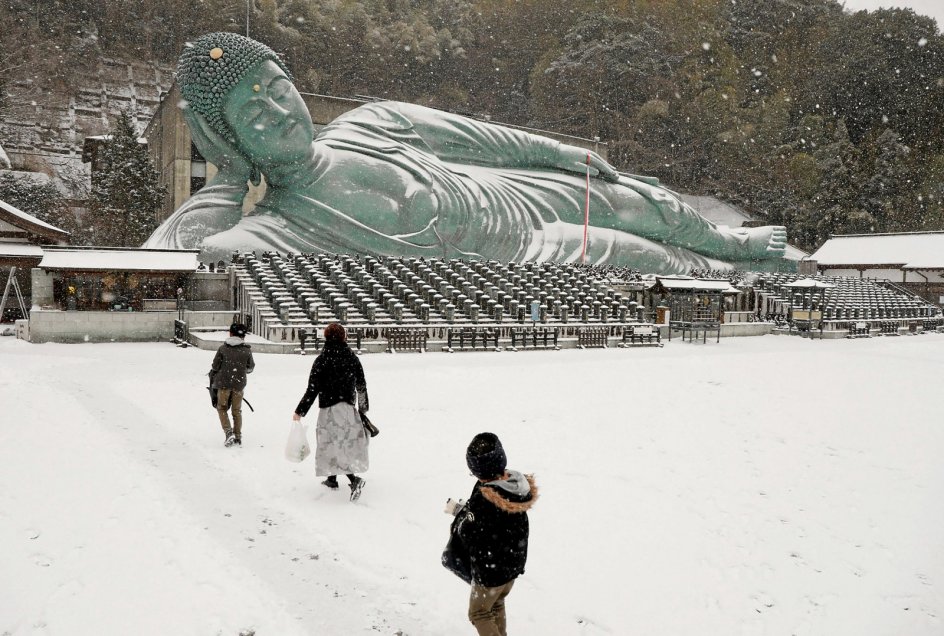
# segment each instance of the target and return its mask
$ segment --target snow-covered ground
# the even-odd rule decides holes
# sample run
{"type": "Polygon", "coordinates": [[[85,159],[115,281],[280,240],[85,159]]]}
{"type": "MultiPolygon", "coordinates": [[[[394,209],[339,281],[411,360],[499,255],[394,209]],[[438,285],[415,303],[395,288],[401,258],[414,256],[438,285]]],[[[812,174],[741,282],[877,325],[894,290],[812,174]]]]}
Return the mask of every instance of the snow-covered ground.
{"type": "Polygon", "coordinates": [[[475,433],[488,429],[502,437],[512,468],[535,473],[543,495],[531,514],[530,564],[508,600],[509,632],[517,636],[628,634],[938,635],[944,633],[944,430],[939,386],[944,373],[944,335],[829,342],[772,336],[699,344],[674,342],[661,349],[544,352],[364,355],[374,421],[383,429],[372,445],[367,487],[358,504],[318,484],[311,461],[292,465],[282,455],[292,412],[303,391],[312,357],[260,355],[246,394],[256,411],[246,413],[243,449],[227,449],[205,388],[212,352],[163,344],[35,345],[0,337],[0,634],[233,636],[254,631],[257,636],[395,634],[448,636],[474,633],[466,618],[467,588],[438,563],[451,519],[442,512],[447,497],[466,497],[473,483],[464,464],[465,446],[475,433]]]}

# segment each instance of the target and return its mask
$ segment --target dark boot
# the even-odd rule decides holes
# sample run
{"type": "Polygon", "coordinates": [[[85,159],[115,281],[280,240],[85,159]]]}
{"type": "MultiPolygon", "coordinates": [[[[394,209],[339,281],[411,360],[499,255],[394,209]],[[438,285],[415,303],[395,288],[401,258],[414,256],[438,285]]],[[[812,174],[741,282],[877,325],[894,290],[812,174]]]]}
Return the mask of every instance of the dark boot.
{"type": "Polygon", "coordinates": [[[321,483],[325,486],[333,490],[338,490],[339,486],[336,476],[332,475],[323,481],[321,483]]]}
{"type": "Polygon", "coordinates": [[[363,488],[367,481],[360,477],[354,476],[352,481],[350,485],[351,491],[350,499],[353,503],[358,500],[361,494],[363,488]]]}

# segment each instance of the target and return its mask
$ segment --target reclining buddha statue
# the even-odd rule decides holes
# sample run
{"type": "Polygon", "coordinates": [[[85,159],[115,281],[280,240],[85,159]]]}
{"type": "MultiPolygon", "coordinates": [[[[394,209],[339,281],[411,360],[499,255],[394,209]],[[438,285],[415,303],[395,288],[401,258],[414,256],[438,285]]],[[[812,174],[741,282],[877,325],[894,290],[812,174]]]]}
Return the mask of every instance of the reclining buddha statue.
{"type": "Polygon", "coordinates": [[[234,251],[330,252],[385,256],[572,262],[585,257],[587,263],[627,266],[654,273],[686,273],[692,268],[725,269],[750,263],[752,269],[777,269],[783,261],[787,235],[784,227],[730,228],[709,222],[654,179],[621,174],[597,154],[538,135],[421,106],[389,101],[366,103],[338,117],[315,134],[311,117],[281,58],[266,45],[234,33],[209,33],[186,45],[177,69],[184,115],[198,150],[219,172],[158,227],[144,247],[200,249],[203,260],[227,259],[234,251]],[[256,182],[265,176],[266,194],[247,215],[242,211],[250,180],[256,182]],[[589,199],[589,225],[584,239],[584,220],[589,199]]]}

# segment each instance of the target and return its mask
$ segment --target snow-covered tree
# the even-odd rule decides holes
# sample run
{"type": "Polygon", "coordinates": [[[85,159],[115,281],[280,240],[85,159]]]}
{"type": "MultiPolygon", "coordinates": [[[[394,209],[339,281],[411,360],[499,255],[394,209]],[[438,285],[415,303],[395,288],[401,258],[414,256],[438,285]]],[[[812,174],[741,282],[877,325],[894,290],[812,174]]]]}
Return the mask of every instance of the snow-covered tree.
{"type": "Polygon", "coordinates": [[[871,176],[864,185],[861,199],[862,205],[878,222],[878,231],[906,231],[917,225],[916,219],[912,219],[917,199],[911,195],[915,185],[908,162],[910,149],[900,142],[898,133],[887,128],[878,138],[874,144],[876,153],[871,176]]]}
{"type": "Polygon", "coordinates": [[[37,181],[16,173],[6,172],[0,172],[0,199],[22,211],[65,231],[75,234],[77,230],[77,225],[74,215],[65,205],[61,194],[52,183],[37,181]]]}
{"type": "Polygon", "coordinates": [[[158,181],[158,175],[147,152],[145,144],[140,141],[135,131],[131,116],[126,112],[121,112],[97,154],[84,238],[89,243],[102,246],[137,247],[145,241],[158,224],[157,216],[163,201],[165,189],[158,181]]]}
{"type": "Polygon", "coordinates": [[[828,239],[830,235],[876,231],[874,218],[858,206],[859,194],[862,188],[862,180],[860,164],[860,152],[850,140],[848,130],[841,119],[835,126],[831,142],[816,152],[820,177],[820,187],[813,199],[817,210],[815,221],[815,235],[817,245],[828,239]]]}

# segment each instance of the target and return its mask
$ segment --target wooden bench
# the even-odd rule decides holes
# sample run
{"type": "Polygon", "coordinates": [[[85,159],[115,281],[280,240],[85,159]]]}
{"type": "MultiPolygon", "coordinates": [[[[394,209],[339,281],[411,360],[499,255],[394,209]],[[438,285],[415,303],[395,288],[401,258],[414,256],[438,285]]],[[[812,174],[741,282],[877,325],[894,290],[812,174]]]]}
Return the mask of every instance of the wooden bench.
{"type": "Polygon", "coordinates": [[[622,340],[619,346],[623,347],[636,346],[662,346],[660,330],[654,325],[632,325],[627,327],[623,331],[622,340]]]}
{"type": "Polygon", "coordinates": [[[558,329],[552,328],[545,327],[541,328],[513,328],[510,330],[511,344],[511,350],[516,350],[519,348],[538,348],[559,350],[558,339],[558,329]]]}
{"type": "Polygon", "coordinates": [[[935,318],[931,319],[922,319],[922,330],[926,332],[933,331],[937,331],[941,324],[941,319],[935,318]]]}
{"type": "Polygon", "coordinates": [[[899,336],[899,323],[892,321],[882,321],[880,324],[880,334],[884,336],[899,336]]]}
{"type": "Polygon", "coordinates": [[[304,328],[299,330],[298,334],[300,345],[300,347],[295,351],[303,355],[306,354],[309,349],[316,351],[320,350],[323,344],[323,340],[319,338],[317,328],[304,329],[304,328]]]}
{"type": "Polygon", "coordinates": [[[428,335],[426,329],[401,329],[387,329],[385,333],[387,341],[387,352],[412,351],[425,352],[427,349],[427,341],[428,335]]]}
{"type": "Polygon", "coordinates": [[[698,334],[701,333],[701,338],[703,343],[707,343],[707,335],[710,330],[716,333],[716,342],[720,342],[721,325],[720,321],[710,320],[696,320],[694,321],[670,321],[669,334],[669,339],[671,342],[673,330],[677,330],[682,332],[682,338],[684,343],[687,334],[690,342],[694,342],[698,340],[698,334]]]}
{"type": "Polygon", "coordinates": [[[871,337],[869,323],[859,321],[861,322],[850,322],[848,326],[848,331],[847,338],[871,337]]]}
{"type": "Polygon", "coordinates": [[[474,328],[465,327],[461,328],[449,328],[447,331],[447,344],[443,351],[452,352],[456,350],[474,349],[500,351],[498,330],[487,328],[474,328]]]}
{"type": "Polygon", "coordinates": [[[578,337],[577,348],[608,348],[608,337],[609,329],[605,327],[583,327],[578,329],[577,333],[578,337]]]}

